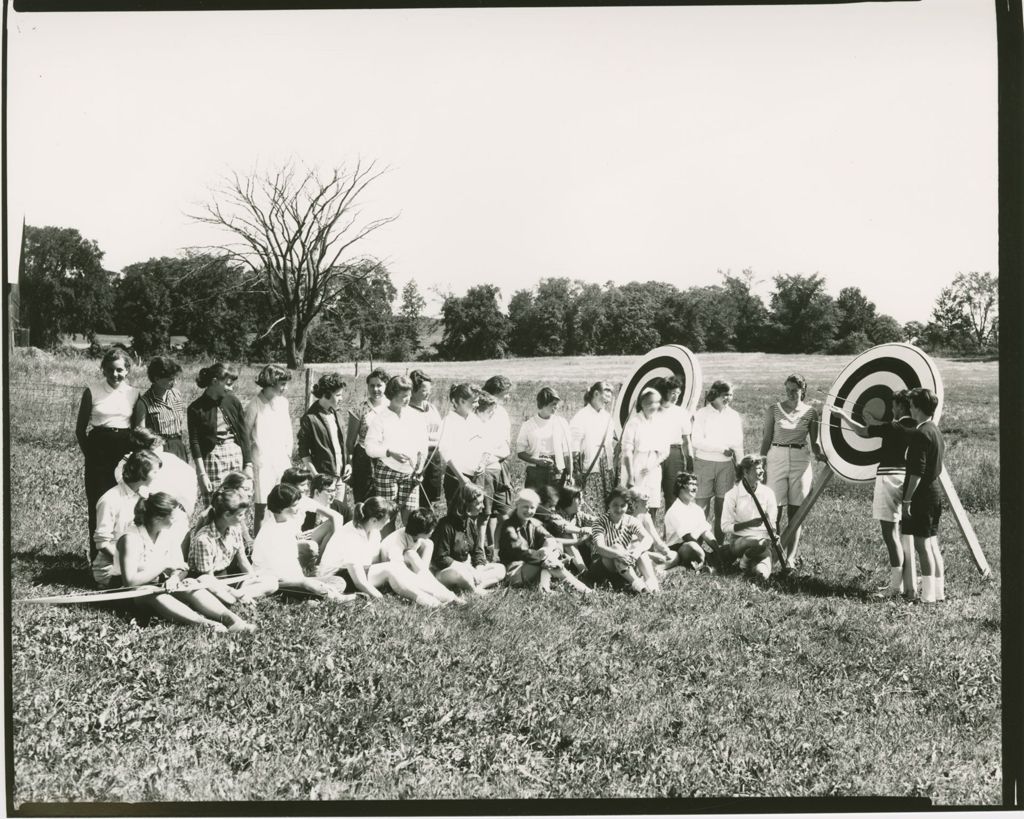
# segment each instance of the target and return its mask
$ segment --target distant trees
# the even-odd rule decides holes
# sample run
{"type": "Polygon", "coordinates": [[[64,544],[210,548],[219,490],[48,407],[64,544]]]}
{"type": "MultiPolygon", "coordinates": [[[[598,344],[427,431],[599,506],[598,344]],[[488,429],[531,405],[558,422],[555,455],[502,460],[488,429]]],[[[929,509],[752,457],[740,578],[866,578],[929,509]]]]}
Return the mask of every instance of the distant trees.
{"type": "Polygon", "coordinates": [[[998,277],[990,273],[957,273],[952,283],[941,291],[924,334],[932,344],[949,349],[967,352],[988,352],[998,350],[998,277]]]}
{"type": "Polygon", "coordinates": [[[504,357],[508,350],[509,320],[501,311],[498,305],[499,289],[493,285],[485,284],[470,287],[464,296],[448,295],[441,308],[445,334],[437,346],[439,359],[447,360],[465,360],[499,358],[504,357]]]}

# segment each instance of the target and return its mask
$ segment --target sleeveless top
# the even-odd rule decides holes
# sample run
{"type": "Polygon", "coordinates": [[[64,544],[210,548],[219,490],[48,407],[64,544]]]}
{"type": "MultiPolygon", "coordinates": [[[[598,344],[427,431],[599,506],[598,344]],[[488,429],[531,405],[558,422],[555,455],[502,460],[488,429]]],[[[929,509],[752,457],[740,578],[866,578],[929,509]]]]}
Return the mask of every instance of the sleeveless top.
{"type": "Polygon", "coordinates": [[[140,391],[126,381],[122,381],[116,389],[103,380],[89,385],[92,406],[89,422],[92,427],[105,427],[113,429],[127,429],[131,427],[130,419],[140,391]]]}
{"type": "Polygon", "coordinates": [[[811,404],[805,404],[802,412],[796,411],[791,414],[785,412],[781,406],[781,402],[777,402],[772,408],[774,423],[772,444],[806,444],[809,432],[810,423],[817,419],[817,411],[811,404]]]}

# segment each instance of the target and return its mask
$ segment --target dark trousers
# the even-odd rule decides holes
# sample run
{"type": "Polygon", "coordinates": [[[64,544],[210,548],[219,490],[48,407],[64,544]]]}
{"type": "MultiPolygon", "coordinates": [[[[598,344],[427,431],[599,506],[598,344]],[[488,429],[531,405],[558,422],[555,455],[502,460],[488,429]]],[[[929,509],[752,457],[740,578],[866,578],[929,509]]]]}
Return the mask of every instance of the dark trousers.
{"type": "Polygon", "coordinates": [[[361,503],[371,496],[373,489],[373,481],[372,462],[362,445],[356,444],[353,449],[352,464],[352,470],[350,483],[355,503],[361,503]]]}
{"type": "Polygon", "coordinates": [[[433,509],[435,504],[439,502],[444,494],[443,485],[443,478],[445,471],[439,455],[433,447],[428,452],[426,466],[423,472],[423,479],[419,489],[419,504],[421,508],[433,509]]]}
{"type": "Polygon", "coordinates": [[[95,549],[92,543],[92,536],[96,526],[96,505],[104,493],[116,485],[114,471],[117,465],[130,450],[128,438],[129,430],[103,427],[95,427],[89,433],[86,440],[84,478],[88,515],[90,562],[95,555],[95,549]]]}

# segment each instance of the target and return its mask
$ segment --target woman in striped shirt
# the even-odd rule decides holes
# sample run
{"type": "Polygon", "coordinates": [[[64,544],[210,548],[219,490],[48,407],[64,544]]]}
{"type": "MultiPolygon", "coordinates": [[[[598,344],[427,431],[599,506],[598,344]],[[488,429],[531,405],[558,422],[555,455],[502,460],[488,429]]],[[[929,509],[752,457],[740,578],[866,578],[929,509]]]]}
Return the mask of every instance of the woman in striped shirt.
{"type": "Polygon", "coordinates": [[[147,374],[152,386],[140,395],[134,406],[131,421],[133,427],[144,427],[160,436],[164,442],[164,449],[186,462],[189,462],[186,422],[186,406],[180,391],[176,389],[176,380],[182,368],[173,358],[155,357],[147,366],[147,374]]]}
{"type": "MultiPolygon", "coordinates": [[[[819,417],[816,408],[803,401],[806,391],[806,382],[800,374],[792,374],[785,381],[786,400],[773,404],[766,409],[760,454],[767,459],[767,485],[772,489],[778,504],[776,531],[782,532],[783,509],[786,509],[787,520],[791,520],[810,491],[813,478],[811,450],[818,461],[826,459],[818,443],[819,417]]],[[[794,569],[800,533],[797,528],[786,558],[786,569],[794,569]]]]}
{"type": "Polygon", "coordinates": [[[599,517],[592,531],[592,549],[593,553],[592,574],[604,573],[612,578],[620,578],[629,589],[636,593],[646,592],[653,593],[660,591],[660,586],[648,552],[652,541],[637,519],[627,513],[628,501],[628,491],[620,486],[611,490],[604,498],[605,513],[599,517]]]}

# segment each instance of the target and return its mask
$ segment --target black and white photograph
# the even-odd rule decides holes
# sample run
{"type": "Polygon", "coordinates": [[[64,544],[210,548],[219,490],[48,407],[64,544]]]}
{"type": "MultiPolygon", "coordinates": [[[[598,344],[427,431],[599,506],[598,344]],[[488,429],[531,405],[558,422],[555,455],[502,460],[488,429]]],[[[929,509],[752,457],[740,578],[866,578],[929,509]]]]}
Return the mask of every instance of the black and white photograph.
{"type": "Polygon", "coordinates": [[[5,5],[5,269],[7,810],[21,816],[234,810],[272,801],[272,813],[594,812],[576,800],[611,800],[616,812],[880,811],[1009,806],[1000,530],[1000,90],[997,4],[976,0],[765,5],[336,9],[45,11],[29,1],[5,5]]]}

